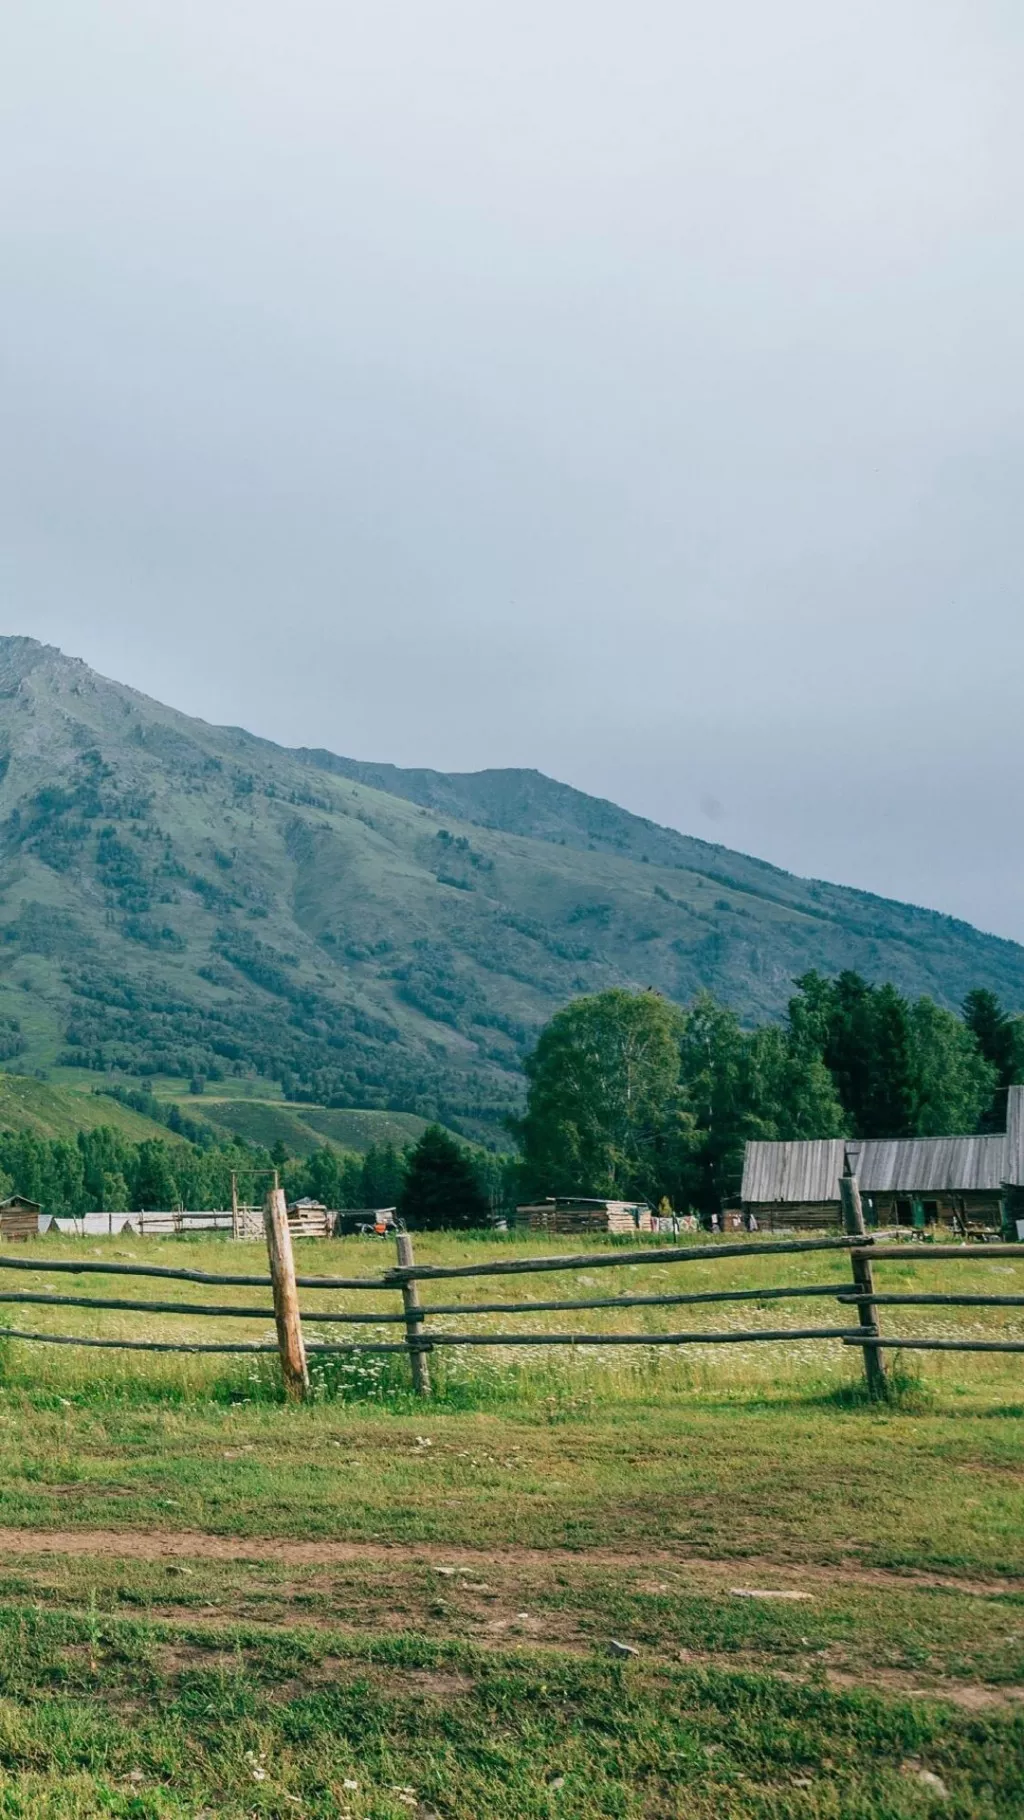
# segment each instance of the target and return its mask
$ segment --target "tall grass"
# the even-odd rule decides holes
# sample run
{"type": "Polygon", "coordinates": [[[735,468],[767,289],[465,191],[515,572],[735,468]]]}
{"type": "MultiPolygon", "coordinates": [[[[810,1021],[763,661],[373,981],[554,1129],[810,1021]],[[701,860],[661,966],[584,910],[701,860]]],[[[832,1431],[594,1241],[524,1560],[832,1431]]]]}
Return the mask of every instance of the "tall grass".
{"type": "MultiPolygon", "coordinates": [[[[423,1283],[427,1304],[516,1303],[516,1314],[439,1316],[429,1324],[435,1331],[636,1333],[637,1344],[587,1347],[439,1348],[430,1358],[434,1405],[451,1409],[502,1408],[573,1411],[611,1402],[629,1404],[695,1399],[727,1402],[799,1397],[855,1408],[863,1399],[860,1349],[815,1339],[667,1347],[644,1346],[644,1334],[853,1324],[853,1311],[825,1296],[797,1300],[546,1312],[529,1310],[533,1301],[847,1282],[850,1265],[842,1252],[695,1260],[680,1266],[648,1261],[617,1268],[423,1283]]],[[[0,1330],[0,1386],[42,1400],[119,1404],[274,1403],[282,1397],[276,1357],[122,1353],[56,1348],[4,1337],[0,1330]]],[[[267,1308],[266,1318],[219,1318],[8,1304],[4,1323],[43,1332],[191,1342],[228,1339],[274,1341],[269,1290],[43,1272],[17,1277],[1,1272],[2,1287],[267,1308]]],[[[264,1273],[263,1246],[227,1244],[221,1236],[141,1239],[123,1236],[83,1240],[48,1237],[19,1252],[44,1259],[182,1264],[215,1272],[264,1273]]],[[[1019,1402],[1021,1361],[1012,1355],[888,1355],[893,1404],[901,1408],[923,1407],[930,1393],[1019,1402]]],[[[313,1400],[414,1409],[408,1362],[404,1354],[310,1354],[313,1400]]],[[[875,1265],[878,1287],[1024,1293],[1024,1258],[929,1263],[926,1248],[908,1249],[908,1257],[875,1265]]],[[[480,1263],[484,1258],[617,1251],[619,1242],[488,1233],[416,1236],[417,1260],[441,1264],[480,1263]]],[[[1024,1337],[1024,1311],[1011,1309],[882,1309],[886,1333],[1024,1337]]],[[[396,1312],[396,1292],[302,1291],[305,1326],[309,1338],[399,1340],[403,1329],[392,1323],[348,1329],[316,1320],[326,1309],[396,1312]]],[[[393,1261],[390,1245],[359,1238],[333,1242],[299,1242],[296,1261],[302,1274],[376,1275],[393,1261]]]]}

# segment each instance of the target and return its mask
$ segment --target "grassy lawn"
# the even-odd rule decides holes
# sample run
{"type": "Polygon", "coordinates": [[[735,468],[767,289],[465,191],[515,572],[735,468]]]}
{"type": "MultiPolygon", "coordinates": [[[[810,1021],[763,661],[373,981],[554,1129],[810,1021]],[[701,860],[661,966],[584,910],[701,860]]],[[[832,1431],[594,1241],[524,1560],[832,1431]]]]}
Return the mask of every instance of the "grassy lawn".
{"type": "MultiPolygon", "coordinates": [[[[1020,1361],[1011,1355],[921,1355],[893,1407],[867,1407],[858,1397],[860,1355],[835,1343],[435,1355],[437,1397],[416,1405],[400,1358],[324,1367],[314,1404],[296,1412],[277,1402],[272,1370],[252,1361],[78,1352],[5,1342],[0,1387],[0,1816],[306,1816],[485,1820],[485,1816],[743,1817],[1020,1816],[1024,1811],[1024,1450],[1020,1361]]],[[[808,1256],[637,1268],[424,1288],[432,1303],[570,1296],[844,1280],[845,1262],[808,1256]]],[[[834,1301],[589,1312],[591,1331],[839,1324],[834,1301]]],[[[64,1332],[261,1337],[269,1323],[37,1309],[8,1311],[12,1323],[64,1332]]],[[[260,1249],[168,1241],[40,1242],[38,1255],[260,1270],[260,1249]]],[[[982,1259],[970,1265],[879,1265],[878,1286],[1024,1292],[1024,1262],[982,1259]]],[[[1021,1311],[884,1310],[890,1332],[1019,1331],[1021,1311]]],[[[391,1260],[384,1247],[356,1242],[301,1248],[300,1270],[363,1274],[391,1260]]],[[[147,1295],[146,1284],[53,1276],[60,1291],[147,1295]]],[[[480,1261],[479,1243],[417,1240],[426,1260],[480,1261]]],[[[261,1291],[178,1287],[181,1298],[261,1305],[261,1291]]],[[[529,1330],[567,1325],[557,1313],[529,1316],[529,1330]]],[[[476,1320],[504,1332],[522,1322],[505,1314],[476,1320]]],[[[344,1296],[305,1295],[307,1307],[343,1306],[344,1296]]]]}

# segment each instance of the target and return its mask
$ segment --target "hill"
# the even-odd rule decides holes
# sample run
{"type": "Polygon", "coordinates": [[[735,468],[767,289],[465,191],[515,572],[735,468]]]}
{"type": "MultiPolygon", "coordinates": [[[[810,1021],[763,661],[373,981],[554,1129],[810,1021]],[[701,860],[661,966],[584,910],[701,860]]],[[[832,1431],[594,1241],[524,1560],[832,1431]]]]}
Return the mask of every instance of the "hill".
{"type": "MultiPolygon", "coordinates": [[[[290,1157],[305,1158],[325,1143],[349,1155],[365,1155],[372,1146],[391,1143],[399,1150],[416,1141],[426,1127],[426,1120],[409,1113],[347,1108],[334,1108],[236,1096],[220,1099],[206,1095],[198,1106],[199,1115],[222,1139],[236,1136],[270,1149],[278,1142],[284,1143],[290,1157]]],[[[194,1118],[197,1112],[196,1102],[180,1102],[184,1111],[194,1118]]]]}
{"type": "Polygon", "coordinates": [[[1024,948],[929,911],[811,880],[653,824],[529,770],[456,776],[361,763],[319,751],[287,751],[240,729],[211,727],[97,675],[80,662],[28,639],[0,639],[0,1060],[25,1071],[54,1064],[123,1076],[261,1077],[293,1100],[445,1117],[469,1132],[485,1132],[521,1095],[520,1055],[543,1022],[571,995],[615,985],[650,985],[683,1002],[705,984],[752,1021],[778,1013],[800,971],[849,967],[954,1005],[972,985],[989,985],[1013,1010],[1024,1008],[1024,948]]]}
{"type": "Polygon", "coordinates": [[[79,1132],[107,1126],[133,1143],[150,1138],[168,1139],[168,1131],[164,1126],[106,1096],[8,1073],[0,1073],[0,1130],[28,1130],[39,1138],[73,1140],[79,1132]]]}

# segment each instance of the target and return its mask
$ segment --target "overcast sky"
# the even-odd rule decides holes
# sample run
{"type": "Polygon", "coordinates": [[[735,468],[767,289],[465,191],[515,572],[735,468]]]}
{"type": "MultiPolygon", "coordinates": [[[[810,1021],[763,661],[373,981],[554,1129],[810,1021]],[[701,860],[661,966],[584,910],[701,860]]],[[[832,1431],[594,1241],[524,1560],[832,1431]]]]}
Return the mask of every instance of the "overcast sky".
{"type": "Polygon", "coordinates": [[[0,577],[3,630],[36,635],[191,713],[354,756],[451,769],[532,765],[662,821],[814,874],[931,904],[1024,940],[1024,700],[1022,298],[1024,15],[1018,0],[372,0],[39,0],[5,8],[0,31],[0,577]]]}

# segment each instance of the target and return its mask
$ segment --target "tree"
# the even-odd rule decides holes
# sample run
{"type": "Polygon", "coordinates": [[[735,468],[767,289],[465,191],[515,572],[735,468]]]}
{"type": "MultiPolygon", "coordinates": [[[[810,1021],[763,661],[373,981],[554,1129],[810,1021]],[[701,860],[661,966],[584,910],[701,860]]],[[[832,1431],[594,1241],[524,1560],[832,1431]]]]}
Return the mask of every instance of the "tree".
{"type": "Polygon", "coordinates": [[[686,1125],[679,1080],[679,1044],[685,1024],[682,1012],[655,993],[616,989],[575,1000],[553,1016],[524,1064],[528,1082],[527,1111],[514,1125],[524,1152],[524,1185],[527,1193],[652,1198],[686,1125]]]}
{"type": "Polygon", "coordinates": [[[410,1154],[408,1166],[397,1205],[398,1216],[413,1230],[463,1229],[483,1227],[488,1221],[488,1203],[477,1179],[470,1156],[439,1125],[427,1127],[410,1154]]]}
{"type": "Polygon", "coordinates": [[[988,989],[978,988],[968,993],[962,1006],[964,1022],[975,1038],[980,1054],[994,1072],[994,1083],[989,1102],[981,1114],[980,1129],[993,1132],[1006,1130],[1007,1089],[1020,1080],[1024,1070],[1024,1027],[1020,1018],[1010,1017],[1004,1010],[995,994],[988,989]]]}
{"type": "MultiPolygon", "coordinates": [[[[997,1070],[982,1054],[975,1034],[970,1025],[925,996],[913,1003],[911,1014],[915,1062],[913,1127],[915,1135],[928,1136],[973,1132],[985,1128],[997,1095],[997,1070]]],[[[1005,1097],[1001,1129],[1005,1127],[1005,1097]]]]}
{"type": "Polygon", "coordinates": [[[679,1203],[693,1205],[708,1213],[719,1210],[725,1197],[739,1187],[744,1143],[748,1132],[748,1041],[734,1012],[719,1004],[709,992],[700,992],[686,1017],[680,1039],[680,1077],[691,1122],[691,1136],[678,1154],[680,1181],[676,1191],[679,1203]]]}
{"type": "Polygon", "coordinates": [[[803,1139],[846,1136],[849,1124],[833,1080],[820,1055],[785,1029],[770,1024],[753,1031],[747,1042],[747,1088],[750,1118],[758,1128],[750,1134],[770,1139],[803,1139]]]}
{"type": "Polygon", "coordinates": [[[371,1145],[364,1159],[362,1167],[362,1199],[360,1204],[369,1207],[389,1207],[397,1204],[405,1182],[406,1166],[403,1158],[391,1142],[371,1145]]]}
{"type": "Polygon", "coordinates": [[[830,1074],[853,1134],[865,1137],[900,1137],[914,1134],[914,1050],[910,1005],[891,983],[873,987],[854,972],[847,970],[831,981],[812,971],[797,981],[799,993],[789,1006],[789,1031],[800,1048],[816,1050],[830,1074]]]}
{"type": "Polygon", "coordinates": [[[140,1142],[136,1152],[134,1178],[130,1182],[132,1204],[135,1209],[174,1209],[179,1203],[179,1188],[174,1169],[175,1156],[163,1139],[145,1139],[140,1142]]]}

